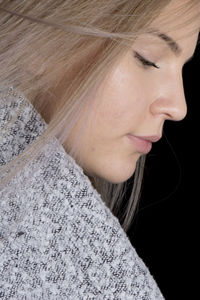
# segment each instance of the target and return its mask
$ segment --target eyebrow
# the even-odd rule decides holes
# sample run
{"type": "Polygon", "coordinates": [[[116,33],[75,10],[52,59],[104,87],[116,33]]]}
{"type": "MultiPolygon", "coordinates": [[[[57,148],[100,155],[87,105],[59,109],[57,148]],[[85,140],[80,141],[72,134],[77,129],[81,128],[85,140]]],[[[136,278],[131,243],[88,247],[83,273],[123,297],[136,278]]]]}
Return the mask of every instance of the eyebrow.
{"type": "MultiPolygon", "coordinates": [[[[167,44],[173,53],[178,56],[181,54],[182,50],[180,46],[170,37],[164,33],[160,32],[156,29],[157,33],[151,32],[148,33],[154,35],[158,37],[167,43],[167,44]]],[[[153,32],[155,30],[154,28],[153,32]]]]}

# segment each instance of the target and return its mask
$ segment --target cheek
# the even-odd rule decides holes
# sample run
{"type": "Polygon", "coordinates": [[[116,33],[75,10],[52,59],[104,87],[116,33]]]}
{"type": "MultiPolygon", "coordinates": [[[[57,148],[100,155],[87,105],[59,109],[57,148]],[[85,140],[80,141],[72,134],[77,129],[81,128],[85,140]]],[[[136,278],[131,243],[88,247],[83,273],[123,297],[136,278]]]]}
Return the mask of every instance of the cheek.
{"type": "Polygon", "coordinates": [[[101,104],[99,105],[98,118],[100,123],[101,121],[102,126],[113,126],[117,127],[122,126],[123,122],[127,119],[133,110],[133,101],[132,88],[130,82],[124,78],[121,70],[116,70],[107,80],[102,87],[101,91],[98,96],[97,102],[101,104]]]}
{"type": "Polygon", "coordinates": [[[119,95],[115,95],[117,96],[113,98],[115,99],[106,99],[108,100],[107,105],[103,105],[101,110],[100,111],[99,117],[103,123],[103,124],[110,123],[112,124],[113,122],[116,123],[116,122],[120,124],[120,120],[121,122],[127,115],[129,111],[126,103],[122,103],[121,101],[118,101],[117,97],[119,97],[119,95]]]}
{"type": "Polygon", "coordinates": [[[117,136],[122,135],[132,130],[137,123],[141,121],[146,113],[145,110],[147,109],[146,96],[146,89],[144,85],[144,80],[142,80],[142,76],[131,62],[129,56],[126,56],[122,62],[116,67],[112,71],[102,84],[101,88],[96,95],[97,113],[94,124],[95,131],[98,130],[98,133],[102,136],[108,136],[112,135],[117,136]]]}
{"type": "Polygon", "coordinates": [[[123,133],[124,129],[127,127],[128,121],[131,117],[131,111],[129,103],[127,103],[123,102],[121,96],[120,98],[120,93],[117,93],[112,95],[106,96],[105,96],[104,100],[105,100],[99,111],[98,116],[96,120],[96,124],[98,127],[102,135],[106,136],[107,135],[114,135],[118,134],[123,133]]]}
{"type": "Polygon", "coordinates": [[[133,93],[132,84],[131,88],[127,83],[122,86],[121,85],[117,86],[117,85],[111,89],[105,89],[101,101],[101,105],[100,105],[96,120],[98,125],[104,130],[103,134],[107,134],[106,130],[110,129],[109,130],[110,133],[117,132],[122,134],[132,126],[137,120],[143,110],[142,102],[138,94],[136,88],[133,93]]]}

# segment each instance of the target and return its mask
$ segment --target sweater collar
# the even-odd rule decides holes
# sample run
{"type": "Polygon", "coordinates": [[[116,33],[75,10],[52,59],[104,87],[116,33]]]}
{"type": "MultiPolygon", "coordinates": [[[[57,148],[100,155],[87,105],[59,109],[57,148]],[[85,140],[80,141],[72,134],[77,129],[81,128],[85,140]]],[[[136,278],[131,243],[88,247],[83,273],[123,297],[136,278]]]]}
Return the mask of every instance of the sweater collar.
{"type": "MultiPolygon", "coordinates": [[[[21,91],[12,86],[4,88],[5,87],[0,86],[0,168],[8,163],[20,154],[38,138],[45,130],[48,126],[42,117],[39,113],[21,91]]],[[[81,174],[82,179],[85,179],[91,188],[96,191],[93,187],[88,177],[84,173],[82,167],[78,165],[74,158],[68,155],[61,143],[60,143],[55,136],[45,149],[46,153],[49,151],[58,151],[64,155],[66,159],[70,162],[70,166],[73,166],[79,174],[81,174]]]]}

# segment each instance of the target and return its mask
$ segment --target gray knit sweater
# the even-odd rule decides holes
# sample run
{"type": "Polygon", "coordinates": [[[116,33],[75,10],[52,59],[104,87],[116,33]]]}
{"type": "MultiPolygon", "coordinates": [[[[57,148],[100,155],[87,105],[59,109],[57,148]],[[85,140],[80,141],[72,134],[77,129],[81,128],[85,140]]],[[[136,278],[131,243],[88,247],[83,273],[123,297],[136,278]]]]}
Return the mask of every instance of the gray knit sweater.
{"type": "MultiPolygon", "coordinates": [[[[0,299],[28,299],[56,300],[101,299],[108,300],[127,299],[147,300],[164,299],[157,285],[148,269],[139,257],[122,228],[118,220],[104,203],[99,194],[92,186],[89,179],[83,172],[82,168],[65,151],[57,139],[53,138],[43,150],[41,155],[26,166],[0,191],[0,299]]],[[[10,88],[0,92],[0,168],[17,156],[43,132],[47,125],[30,103],[19,91],[10,88]],[[17,119],[14,119],[15,114],[20,108],[23,103],[26,103],[17,119]],[[9,134],[5,129],[5,125],[9,120],[13,120],[9,126],[9,134]]]]}

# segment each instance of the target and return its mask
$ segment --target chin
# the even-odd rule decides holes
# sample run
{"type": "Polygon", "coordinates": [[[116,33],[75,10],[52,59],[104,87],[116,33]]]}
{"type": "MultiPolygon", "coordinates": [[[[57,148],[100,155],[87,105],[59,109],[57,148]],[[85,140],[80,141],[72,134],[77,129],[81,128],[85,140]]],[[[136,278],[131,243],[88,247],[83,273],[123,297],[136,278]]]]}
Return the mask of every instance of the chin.
{"type": "Polygon", "coordinates": [[[115,184],[119,184],[125,182],[134,174],[136,166],[131,166],[131,168],[125,169],[124,167],[123,171],[121,170],[114,170],[110,169],[111,173],[105,175],[102,177],[111,183],[115,184]]]}
{"type": "Polygon", "coordinates": [[[134,157],[129,155],[130,156],[122,157],[124,158],[119,157],[111,159],[108,159],[100,164],[100,161],[96,168],[95,168],[88,170],[84,173],[90,178],[95,177],[95,176],[103,179],[111,183],[115,184],[119,184],[125,182],[131,177],[132,177],[135,171],[136,167],[137,160],[134,155],[134,157]]]}

